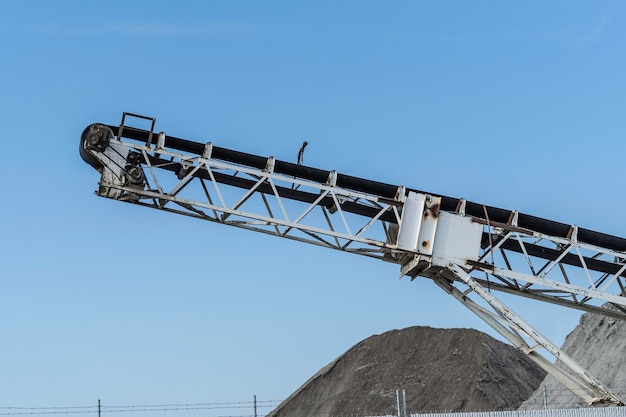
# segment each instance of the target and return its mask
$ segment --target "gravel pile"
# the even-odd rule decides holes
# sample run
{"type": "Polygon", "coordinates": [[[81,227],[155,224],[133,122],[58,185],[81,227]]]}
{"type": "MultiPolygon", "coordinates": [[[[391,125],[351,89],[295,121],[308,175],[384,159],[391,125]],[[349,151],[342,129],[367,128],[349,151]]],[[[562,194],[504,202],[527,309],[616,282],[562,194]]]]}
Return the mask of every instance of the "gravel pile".
{"type": "MultiPolygon", "coordinates": [[[[566,353],[623,400],[626,400],[626,321],[595,314],[587,313],[581,316],[578,326],[567,336],[562,348],[566,353]]],[[[544,402],[547,402],[547,408],[574,408],[583,405],[579,398],[566,389],[549,374],[534,394],[521,405],[520,409],[544,409],[544,402]]]]}
{"type": "MultiPolygon", "coordinates": [[[[472,329],[438,329],[427,327],[412,327],[373,336],[359,343],[319,371],[268,415],[274,417],[294,417],[363,416],[398,415],[396,390],[406,393],[407,413],[477,411],[515,409],[535,391],[545,376],[545,372],[518,350],[483,333],[472,329]]],[[[400,394],[401,405],[404,400],[400,394]]]]}

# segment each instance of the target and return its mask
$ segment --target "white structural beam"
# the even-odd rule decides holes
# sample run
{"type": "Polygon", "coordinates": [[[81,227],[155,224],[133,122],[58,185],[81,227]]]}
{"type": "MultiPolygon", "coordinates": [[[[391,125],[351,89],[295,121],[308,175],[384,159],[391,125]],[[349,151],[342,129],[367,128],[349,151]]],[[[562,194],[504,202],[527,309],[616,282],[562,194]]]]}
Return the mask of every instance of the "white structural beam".
{"type": "Polygon", "coordinates": [[[509,341],[532,359],[546,371],[588,404],[605,404],[624,405],[623,401],[598,380],[592,376],[582,367],[561,349],[550,341],[485,288],[476,281],[459,265],[449,263],[446,268],[456,275],[465,286],[484,301],[491,310],[485,309],[470,299],[468,291],[462,292],[451,283],[440,278],[436,279],[437,284],[459,301],[509,341]],[[552,356],[552,360],[545,358],[542,352],[552,356]]]}
{"type": "Polygon", "coordinates": [[[604,403],[623,405],[622,401],[492,294],[494,290],[577,309],[626,319],[626,240],[561,224],[475,204],[461,199],[452,208],[448,198],[342,175],[335,172],[290,165],[271,157],[265,158],[217,148],[211,143],[201,144],[123,126],[118,127],[116,136],[112,127],[97,124],[87,127],[81,139],[81,157],[101,173],[97,195],[142,206],[360,255],[398,264],[402,275],[430,278],[589,404],[604,403]],[[474,293],[486,306],[481,306],[469,297],[474,293]]]}

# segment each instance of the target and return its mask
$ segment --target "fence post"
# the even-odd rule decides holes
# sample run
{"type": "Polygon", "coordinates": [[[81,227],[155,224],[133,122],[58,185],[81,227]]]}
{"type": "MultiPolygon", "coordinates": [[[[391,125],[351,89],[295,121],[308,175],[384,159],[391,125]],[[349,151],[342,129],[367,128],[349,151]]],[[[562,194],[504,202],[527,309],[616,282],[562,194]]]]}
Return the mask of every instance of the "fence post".
{"type": "Polygon", "coordinates": [[[257,417],[257,398],[255,394],[253,397],[254,414],[254,417],[257,417]]]}
{"type": "Polygon", "coordinates": [[[397,417],[402,417],[401,414],[400,401],[399,390],[396,390],[396,399],[397,413],[397,417]]]}
{"type": "Polygon", "coordinates": [[[98,401],[98,417],[101,417],[101,402],[99,398],[98,401]]]}
{"type": "Polygon", "coordinates": [[[403,389],[402,394],[403,392],[403,403],[404,413],[404,417],[408,417],[407,406],[406,390],[403,389]]]}

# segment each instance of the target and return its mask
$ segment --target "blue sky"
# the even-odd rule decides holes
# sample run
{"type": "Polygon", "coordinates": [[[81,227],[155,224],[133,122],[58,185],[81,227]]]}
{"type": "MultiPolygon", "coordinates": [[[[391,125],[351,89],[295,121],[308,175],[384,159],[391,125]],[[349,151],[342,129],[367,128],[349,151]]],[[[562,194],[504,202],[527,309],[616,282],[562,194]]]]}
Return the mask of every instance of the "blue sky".
{"type": "MultiPolygon", "coordinates": [[[[489,328],[427,280],[399,280],[396,266],[314,247],[96,198],[97,173],[82,161],[77,152],[80,132],[91,122],[119,123],[123,110],[157,118],[157,130],[227,148],[294,161],[302,140],[309,141],[305,164],[384,182],[399,184],[523,212],[625,237],[623,182],[626,121],[626,7],[622,2],[354,1],[180,2],[10,1],[0,2],[0,115],[3,151],[0,184],[3,193],[0,248],[1,406],[56,406],[94,404],[98,398],[109,404],[147,404],[280,399],[285,398],[316,371],[365,337],[406,326],[470,327],[491,333],[489,328]]],[[[578,321],[579,313],[526,300],[509,301],[523,316],[559,345],[578,321]]]]}

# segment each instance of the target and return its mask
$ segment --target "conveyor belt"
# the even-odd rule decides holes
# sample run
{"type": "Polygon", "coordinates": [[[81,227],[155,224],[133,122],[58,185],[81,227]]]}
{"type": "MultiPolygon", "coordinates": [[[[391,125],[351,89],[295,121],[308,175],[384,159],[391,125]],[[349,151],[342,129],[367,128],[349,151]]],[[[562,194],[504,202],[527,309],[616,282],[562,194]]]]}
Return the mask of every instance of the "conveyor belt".
{"type": "MultiPolygon", "coordinates": [[[[337,178],[337,186],[348,189],[392,199],[398,190],[398,186],[338,173],[337,178]]],[[[567,238],[571,225],[526,214],[518,213],[518,226],[540,233],[558,237],[567,238]]],[[[274,172],[313,181],[324,182],[328,179],[330,171],[276,160],[274,172]]],[[[587,229],[578,228],[578,241],[584,243],[622,252],[626,251],[626,239],[587,229]]],[[[212,158],[260,169],[265,167],[268,158],[242,152],[214,146],[212,152],[212,158]]],[[[488,206],[467,201],[465,210],[466,214],[486,220],[485,211],[491,222],[507,223],[514,212],[510,210],[488,206]]],[[[206,144],[166,135],[164,147],[192,154],[202,155],[206,144]]],[[[150,135],[149,131],[125,126],[122,133],[125,138],[146,143],[150,135]]],[[[406,189],[409,190],[441,197],[442,201],[441,209],[447,211],[455,211],[461,199],[415,189],[406,189]]],[[[120,126],[108,125],[114,132],[118,132],[120,126]]],[[[299,199],[296,191],[294,198],[299,199]]]]}

